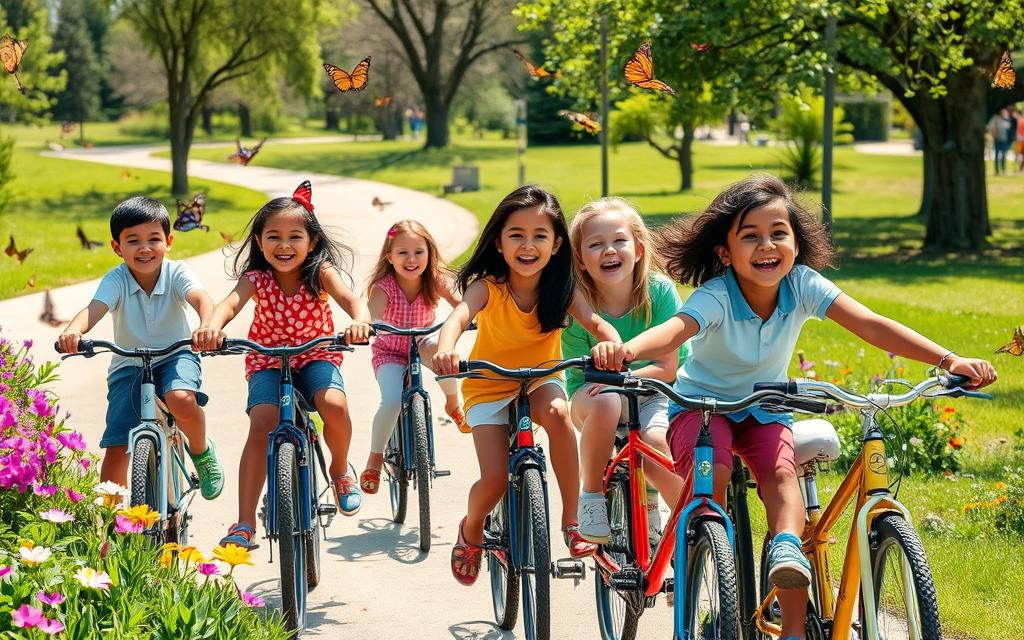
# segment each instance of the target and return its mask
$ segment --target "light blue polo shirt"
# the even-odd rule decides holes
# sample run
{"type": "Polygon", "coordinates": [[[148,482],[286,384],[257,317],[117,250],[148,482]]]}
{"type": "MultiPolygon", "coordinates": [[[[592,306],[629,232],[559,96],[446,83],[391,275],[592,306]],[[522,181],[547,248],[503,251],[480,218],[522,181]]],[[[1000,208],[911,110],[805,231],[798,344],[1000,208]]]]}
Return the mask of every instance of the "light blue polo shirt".
{"type": "MultiPolygon", "coordinates": [[[[162,263],[160,273],[152,293],[147,295],[124,263],[109,271],[101,280],[93,299],[107,306],[113,320],[114,342],[123,348],[163,347],[177,340],[188,338],[192,335],[184,307],[188,304],[186,297],[192,290],[203,288],[201,283],[189,267],[182,261],[164,259],[162,263]]],[[[126,366],[139,366],[139,360],[113,355],[107,376],[126,366]]]]}
{"type": "MultiPolygon", "coordinates": [[[[709,280],[693,292],[680,308],[679,313],[688,315],[698,323],[700,330],[692,339],[692,355],[679,369],[674,387],[681,395],[714,397],[726,401],[738,400],[750,394],[755,382],[779,382],[787,380],[788,367],[804,323],[811,318],[824,319],[829,306],[842,292],[834,283],[805,265],[795,265],[780,283],[777,307],[767,321],[763,321],[750,307],[740,289],[733,270],[729,268],[724,275],[709,280]]],[[[737,422],[752,414],[761,424],[772,422],[792,423],[792,415],[772,413],[756,407],[728,415],[737,422]]],[[[669,409],[670,419],[683,410],[673,402],[669,409]]]]}

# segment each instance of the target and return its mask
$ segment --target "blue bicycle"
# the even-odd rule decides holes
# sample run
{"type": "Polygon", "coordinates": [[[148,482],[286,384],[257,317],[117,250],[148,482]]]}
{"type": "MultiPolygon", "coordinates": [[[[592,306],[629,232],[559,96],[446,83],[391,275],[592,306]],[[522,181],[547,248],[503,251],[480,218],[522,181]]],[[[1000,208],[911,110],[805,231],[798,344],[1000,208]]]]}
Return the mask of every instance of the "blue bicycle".
{"type": "Polygon", "coordinates": [[[208,355],[238,354],[252,352],[280,359],[279,408],[279,424],[269,435],[267,487],[260,518],[268,539],[278,546],[280,557],[282,603],[285,625],[295,636],[303,630],[306,622],[307,594],[318,585],[320,578],[320,534],[326,539],[326,529],[337,512],[337,507],[331,497],[331,483],[319,436],[309,414],[316,411],[315,407],[294,388],[290,358],[326,344],[325,349],[331,351],[352,351],[345,341],[344,335],[320,337],[293,347],[267,347],[245,339],[225,339],[221,349],[204,353],[208,355]]]}

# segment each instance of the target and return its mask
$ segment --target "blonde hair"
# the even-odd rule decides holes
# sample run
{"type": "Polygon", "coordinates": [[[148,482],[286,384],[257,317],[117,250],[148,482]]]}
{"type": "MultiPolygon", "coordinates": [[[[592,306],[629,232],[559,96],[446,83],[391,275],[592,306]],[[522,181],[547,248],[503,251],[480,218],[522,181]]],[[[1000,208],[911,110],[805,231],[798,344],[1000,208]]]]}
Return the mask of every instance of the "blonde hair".
{"type": "Polygon", "coordinates": [[[584,225],[590,220],[604,214],[618,214],[625,220],[633,237],[634,244],[643,247],[642,253],[634,266],[630,302],[631,313],[642,314],[645,323],[651,320],[652,306],[649,290],[649,282],[652,271],[660,271],[660,264],[653,248],[651,233],[636,209],[630,202],[618,197],[605,197],[585,204],[577,212],[571,222],[569,233],[574,259],[574,268],[579,286],[584,296],[595,310],[600,308],[597,287],[592,277],[582,267],[582,253],[581,248],[584,225]]]}
{"type": "Polygon", "coordinates": [[[432,307],[436,305],[440,296],[439,286],[443,286],[450,272],[440,255],[437,243],[427,229],[419,221],[407,219],[395,223],[389,228],[378,259],[367,281],[367,292],[375,284],[390,274],[395,274],[395,270],[388,258],[394,240],[399,236],[405,234],[417,236],[423,239],[427,246],[428,261],[426,267],[421,275],[421,291],[427,304],[432,307]]]}

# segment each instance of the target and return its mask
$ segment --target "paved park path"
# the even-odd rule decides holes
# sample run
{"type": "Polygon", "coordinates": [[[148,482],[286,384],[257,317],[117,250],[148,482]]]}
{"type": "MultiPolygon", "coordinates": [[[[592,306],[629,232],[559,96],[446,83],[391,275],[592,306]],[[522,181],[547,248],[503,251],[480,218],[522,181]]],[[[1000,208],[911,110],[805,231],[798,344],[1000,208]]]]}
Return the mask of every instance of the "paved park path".
{"type": "MultiPolygon", "coordinates": [[[[472,589],[459,586],[450,575],[449,555],[469,487],[478,474],[471,436],[460,434],[452,424],[435,422],[438,468],[453,470],[450,477],[437,479],[432,492],[433,547],[429,555],[419,552],[416,517],[402,527],[391,522],[386,486],[376,496],[366,496],[362,510],[355,517],[336,517],[322,546],[323,577],[320,586],[310,595],[308,636],[381,640],[456,638],[469,640],[523,637],[521,625],[511,634],[493,625],[487,571],[472,589]]],[[[312,180],[317,216],[360,254],[353,276],[361,286],[390,224],[401,218],[417,218],[433,232],[446,259],[454,259],[474,242],[479,230],[474,215],[459,206],[431,195],[381,183],[320,174],[304,174],[252,165],[247,167],[195,160],[190,162],[189,175],[259,190],[270,196],[289,195],[303,178],[312,180]],[[370,206],[373,196],[395,203],[382,213],[370,206]]],[[[223,495],[211,503],[198,498],[193,504],[192,542],[207,554],[237,516],[237,464],[248,426],[244,410],[246,393],[242,357],[205,358],[203,389],[212,397],[206,411],[208,430],[215,440],[228,477],[223,495]]],[[[110,356],[65,361],[55,388],[76,429],[82,430],[94,450],[102,432],[105,407],[105,373],[110,356]]],[[[367,348],[347,355],[343,370],[354,426],[351,460],[361,472],[368,449],[370,424],[379,397],[367,348]]],[[[590,570],[585,582],[574,588],[571,580],[552,583],[552,638],[599,638],[594,607],[594,576],[590,570]]],[[[34,340],[33,354],[37,362],[56,358],[51,347],[58,331],[38,322],[42,292],[0,302],[0,324],[8,337],[34,340]]],[[[161,147],[111,147],[46,154],[125,167],[169,171],[170,160],[150,156],[161,147]]],[[[261,548],[254,553],[255,567],[241,566],[236,574],[242,586],[264,597],[270,606],[279,606],[278,564],[269,564],[268,542],[263,539],[261,548]]],[[[225,273],[225,255],[217,251],[187,259],[217,302],[234,286],[225,273]]],[[[68,318],[88,303],[98,283],[95,279],[53,291],[61,318],[68,318]]],[[[647,611],[641,622],[641,638],[666,637],[671,627],[671,610],[660,597],[657,608],[647,611]]],[[[226,328],[230,336],[245,337],[251,320],[251,305],[226,328]]],[[[552,521],[557,523],[561,505],[553,483],[550,495],[552,521]]],[[[109,315],[91,333],[98,338],[112,336],[109,315]]],[[[566,557],[567,552],[556,529],[553,533],[553,557],[566,557]]],[[[444,406],[438,387],[430,382],[435,408],[444,406]]],[[[337,326],[345,326],[344,313],[335,308],[337,326]]]]}

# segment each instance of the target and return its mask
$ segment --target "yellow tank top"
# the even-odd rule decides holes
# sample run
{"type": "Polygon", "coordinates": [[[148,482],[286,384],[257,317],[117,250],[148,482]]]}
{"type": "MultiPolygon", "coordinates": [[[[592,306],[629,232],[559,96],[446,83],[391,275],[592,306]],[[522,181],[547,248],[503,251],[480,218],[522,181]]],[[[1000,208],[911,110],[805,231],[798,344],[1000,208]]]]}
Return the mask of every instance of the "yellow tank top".
{"type": "MultiPolygon", "coordinates": [[[[490,279],[485,279],[488,290],[488,301],[476,317],[477,328],[475,342],[469,359],[487,360],[506,368],[549,366],[561,358],[561,329],[542,334],[535,308],[527,313],[520,310],[506,284],[499,284],[490,279]]],[[[519,389],[516,381],[501,379],[479,379],[467,378],[461,383],[466,410],[477,404],[502,400],[514,396],[519,389]]]]}

